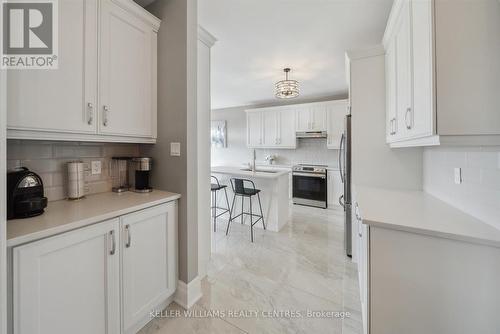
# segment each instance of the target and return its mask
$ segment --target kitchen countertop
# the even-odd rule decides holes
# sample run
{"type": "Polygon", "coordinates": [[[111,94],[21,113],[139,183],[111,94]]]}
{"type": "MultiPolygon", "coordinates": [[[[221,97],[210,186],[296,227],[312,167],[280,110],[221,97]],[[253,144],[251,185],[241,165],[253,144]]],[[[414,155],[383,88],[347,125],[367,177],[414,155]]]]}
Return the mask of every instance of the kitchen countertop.
{"type": "Polygon", "coordinates": [[[143,209],[175,200],[181,197],[179,194],[163,191],[155,190],[150,193],[145,193],[125,192],[120,194],[111,192],[90,195],[82,199],[73,201],[64,200],[49,202],[44,214],[32,218],[9,220],[7,223],[7,246],[9,247],[18,245],[61,233],[110,219],[143,209]]]}
{"type": "Polygon", "coordinates": [[[212,166],[211,169],[212,173],[227,174],[235,175],[240,176],[271,179],[277,178],[290,173],[291,171],[287,169],[284,169],[271,166],[257,166],[257,168],[257,172],[241,170],[245,167],[220,166],[212,166]],[[273,170],[277,171],[273,173],[267,172],[258,171],[259,170],[273,170]]]}
{"type": "Polygon", "coordinates": [[[411,191],[355,186],[355,194],[363,223],[372,226],[411,232],[487,245],[500,248],[500,231],[480,220],[469,215],[431,195],[422,191],[411,191]]]}

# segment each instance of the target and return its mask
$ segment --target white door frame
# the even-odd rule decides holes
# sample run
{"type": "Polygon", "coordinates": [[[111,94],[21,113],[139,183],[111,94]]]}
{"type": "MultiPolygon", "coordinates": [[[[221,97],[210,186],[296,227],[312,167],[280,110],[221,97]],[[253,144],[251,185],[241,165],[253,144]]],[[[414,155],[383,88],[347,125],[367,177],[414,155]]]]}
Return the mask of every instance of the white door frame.
{"type": "MultiPolygon", "coordinates": [[[[211,198],[209,188],[210,179],[204,179],[208,169],[210,174],[211,163],[210,148],[207,152],[200,149],[205,146],[201,144],[209,140],[210,132],[211,109],[210,100],[206,101],[204,97],[208,94],[210,97],[210,87],[204,87],[205,80],[198,80],[198,104],[197,108],[198,118],[198,133],[208,135],[198,138],[198,150],[197,165],[199,169],[198,176],[198,276],[201,280],[207,273],[207,267],[211,252],[211,239],[210,216],[211,212],[210,207],[211,198]],[[208,88],[208,92],[202,91],[208,88]]],[[[214,37],[202,27],[198,25],[198,43],[201,43],[209,49],[209,58],[210,56],[210,49],[216,41],[214,37]]],[[[210,78],[210,66],[207,71],[210,78]]],[[[208,62],[210,65],[210,58],[208,62]]]]}
{"type": "MultiPolygon", "coordinates": [[[[6,78],[7,74],[5,70],[0,70],[0,334],[7,334],[7,300],[6,247],[6,198],[5,194],[6,184],[6,160],[7,156],[6,147],[6,123],[7,119],[6,112],[6,78]]],[[[1,25],[0,27],[0,50],[3,50],[2,44],[3,32],[1,25]]],[[[3,6],[0,2],[0,17],[3,17],[3,6]]]]}

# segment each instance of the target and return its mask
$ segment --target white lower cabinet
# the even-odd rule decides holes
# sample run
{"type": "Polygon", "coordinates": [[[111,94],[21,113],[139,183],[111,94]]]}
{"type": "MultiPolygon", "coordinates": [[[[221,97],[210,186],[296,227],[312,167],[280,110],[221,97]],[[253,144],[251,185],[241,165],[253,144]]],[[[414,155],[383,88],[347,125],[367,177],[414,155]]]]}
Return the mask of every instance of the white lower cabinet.
{"type": "Polygon", "coordinates": [[[120,291],[119,220],[114,219],[99,224],[69,232],[14,248],[13,253],[13,334],[90,334],[115,334],[120,333],[120,291]]]}
{"type": "Polygon", "coordinates": [[[175,270],[176,252],[175,238],[177,234],[175,226],[172,222],[176,220],[175,206],[169,205],[163,205],[157,207],[124,216],[121,219],[122,240],[121,245],[122,257],[123,325],[124,333],[136,333],[149,319],[149,312],[164,301],[175,292],[176,284],[175,270]]]}
{"type": "Polygon", "coordinates": [[[343,184],[338,170],[328,170],[327,175],[327,199],[328,207],[331,208],[340,207],[339,199],[343,193],[343,184]]]}
{"type": "Polygon", "coordinates": [[[12,251],[12,333],[17,334],[106,334],[135,333],[150,320],[149,311],[164,308],[176,290],[177,228],[177,202],[169,202],[117,218],[16,247],[12,251]]]}

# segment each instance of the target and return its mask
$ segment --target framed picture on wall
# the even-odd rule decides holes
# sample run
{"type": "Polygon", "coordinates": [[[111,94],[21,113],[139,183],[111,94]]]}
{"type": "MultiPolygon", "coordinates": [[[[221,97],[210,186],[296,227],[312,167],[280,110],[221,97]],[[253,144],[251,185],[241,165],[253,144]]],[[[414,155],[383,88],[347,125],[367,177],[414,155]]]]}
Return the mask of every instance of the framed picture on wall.
{"type": "Polygon", "coordinates": [[[219,148],[223,148],[227,147],[226,126],[226,122],[225,120],[221,120],[219,121],[212,121],[211,124],[211,143],[212,147],[219,148]]]}

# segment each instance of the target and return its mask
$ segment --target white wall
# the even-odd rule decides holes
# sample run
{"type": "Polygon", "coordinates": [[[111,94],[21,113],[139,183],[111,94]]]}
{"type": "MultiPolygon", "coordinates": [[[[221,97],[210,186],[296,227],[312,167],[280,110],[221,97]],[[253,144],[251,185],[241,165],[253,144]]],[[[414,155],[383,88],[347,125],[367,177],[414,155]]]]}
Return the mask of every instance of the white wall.
{"type": "MultiPolygon", "coordinates": [[[[245,110],[250,107],[238,107],[232,108],[212,110],[212,120],[227,120],[227,148],[212,148],[212,166],[227,165],[233,165],[238,166],[243,163],[251,161],[252,157],[252,149],[246,148],[246,119],[245,110]]],[[[274,164],[285,165],[292,165],[298,163],[309,163],[324,164],[332,166],[337,166],[338,150],[328,150],[326,144],[326,138],[321,139],[299,139],[297,149],[293,150],[283,149],[256,149],[257,161],[263,163],[266,155],[275,155],[277,159],[274,164]]]]}
{"type": "Polygon", "coordinates": [[[424,190],[463,211],[500,229],[500,146],[495,147],[447,147],[425,148],[424,153],[424,190]],[[457,166],[462,168],[462,175],[463,183],[459,185],[454,184],[454,170],[457,166]]]}

